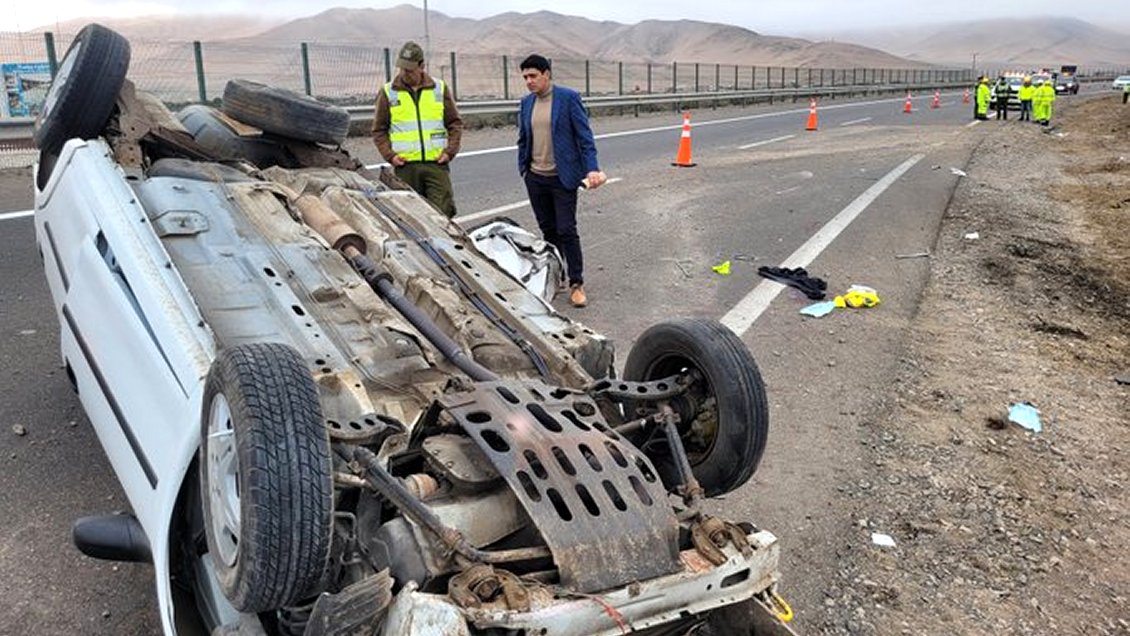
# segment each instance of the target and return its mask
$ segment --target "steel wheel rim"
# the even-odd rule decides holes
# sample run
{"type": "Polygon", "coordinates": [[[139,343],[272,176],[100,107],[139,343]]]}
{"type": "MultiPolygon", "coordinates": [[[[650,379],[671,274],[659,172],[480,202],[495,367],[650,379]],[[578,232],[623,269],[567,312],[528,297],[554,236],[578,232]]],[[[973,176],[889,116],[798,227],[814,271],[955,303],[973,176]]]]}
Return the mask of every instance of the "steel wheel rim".
{"type": "Polygon", "coordinates": [[[50,88],[45,98],[40,113],[41,120],[47,117],[53,109],[64,86],[67,82],[83,45],[82,41],[75,43],[69,55],[65,57],[57,71],[50,88]]]}
{"type": "Polygon", "coordinates": [[[229,567],[233,567],[238,559],[241,524],[241,512],[238,473],[239,469],[236,442],[229,404],[221,393],[214,397],[209,413],[206,446],[208,470],[206,501],[208,507],[212,538],[218,553],[217,560],[229,567]]]}

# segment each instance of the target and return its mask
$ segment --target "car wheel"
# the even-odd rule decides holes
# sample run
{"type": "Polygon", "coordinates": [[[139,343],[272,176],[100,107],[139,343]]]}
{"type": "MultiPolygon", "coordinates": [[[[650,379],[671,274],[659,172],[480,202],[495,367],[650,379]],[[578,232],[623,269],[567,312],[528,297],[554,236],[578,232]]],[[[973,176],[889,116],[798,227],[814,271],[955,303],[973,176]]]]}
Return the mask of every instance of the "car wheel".
{"type": "Polygon", "coordinates": [[[62,59],[44,101],[33,136],[36,147],[45,152],[58,152],[67,140],[76,137],[87,139],[100,133],[112,114],[118,94],[125,79],[130,60],[130,47],[126,38],[99,24],[89,24],[78,33],[62,59]]]}
{"type": "Polygon", "coordinates": [[[240,159],[248,161],[257,167],[262,168],[289,163],[285,150],[280,144],[272,140],[259,137],[246,138],[237,134],[216,116],[216,111],[209,106],[197,104],[185,107],[177,113],[177,118],[185,127],[197,143],[221,160],[240,159]]]}
{"type": "Polygon", "coordinates": [[[86,139],[97,136],[105,126],[113,112],[118,94],[125,79],[130,61],[130,47],[126,38],[99,24],[89,24],[78,33],[65,53],[53,79],[36,122],[33,140],[40,153],[35,185],[41,190],[45,188],[54,168],[59,152],[66,141],[76,137],[86,139]]]}
{"type": "Polygon", "coordinates": [[[267,132],[289,138],[318,143],[341,144],[349,131],[349,113],[343,109],[288,90],[247,80],[231,80],[226,84],[223,97],[223,111],[229,116],[267,132]]]}
{"type": "MultiPolygon", "coordinates": [[[[676,399],[674,406],[681,417],[680,432],[694,475],[709,497],[729,492],[745,483],[754,474],[764,450],[768,429],[768,413],[765,386],[753,357],[739,337],[716,321],[697,319],[682,319],[657,324],[646,330],[632,347],[625,365],[624,376],[626,380],[647,381],[667,377],[683,371],[693,371],[698,379],[687,394],[676,399]]],[[[678,473],[661,431],[653,431],[650,438],[634,440],[654,463],[668,489],[676,485],[678,473]]]]}
{"type": "Polygon", "coordinates": [[[259,612],[291,605],[316,593],[329,559],[333,506],[329,444],[313,379],[300,355],[289,346],[271,343],[241,345],[221,352],[208,373],[203,403],[200,466],[205,535],[220,586],[234,608],[243,612],[259,612]]]}

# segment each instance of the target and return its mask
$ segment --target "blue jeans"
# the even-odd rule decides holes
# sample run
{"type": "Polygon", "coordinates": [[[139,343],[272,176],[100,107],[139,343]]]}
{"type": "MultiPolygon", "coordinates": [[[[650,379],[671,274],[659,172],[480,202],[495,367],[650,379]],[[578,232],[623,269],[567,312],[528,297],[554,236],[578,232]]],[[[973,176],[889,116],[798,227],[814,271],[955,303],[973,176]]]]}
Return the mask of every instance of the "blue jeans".
{"type": "Polygon", "coordinates": [[[580,241],[576,225],[577,191],[564,188],[557,176],[547,177],[528,171],[524,179],[530,202],[540,229],[545,240],[556,247],[566,262],[566,267],[570,285],[583,285],[583,259],[580,241]]]}

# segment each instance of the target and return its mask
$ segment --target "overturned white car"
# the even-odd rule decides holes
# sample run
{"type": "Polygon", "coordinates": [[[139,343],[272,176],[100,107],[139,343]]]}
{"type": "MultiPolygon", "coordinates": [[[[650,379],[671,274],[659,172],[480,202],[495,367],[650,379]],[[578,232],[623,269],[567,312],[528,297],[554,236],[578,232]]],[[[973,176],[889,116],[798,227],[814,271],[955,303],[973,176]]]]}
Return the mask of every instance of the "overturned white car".
{"type": "Polygon", "coordinates": [[[37,129],[36,232],[60,325],[62,359],[134,512],[76,521],[74,542],[92,557],[152,562],[162,623],[167,634],[396,635],[452,634],[547,635],[730,633],[790,633],[781,620],[787,608],[776,594],[778,543],[771,533],[703,513],[702,500],[740,487],[753,474],[764,448],[768,425],[764,387],[753,359],[741,340],[716,323],[699,320],[666,321],[643,333],[627,358],[623,379],[615,379],[611,343],[558,313],[476,249],[465,233],[387,173],[372,173],[339,148],[349,122],[345,112],[299,95],[248,82],[229,83],[222,112],[197,105],[175,115],[126,81],[130,45],[113,31],[92,24],[81,31],[61,63],[37,129]]]}

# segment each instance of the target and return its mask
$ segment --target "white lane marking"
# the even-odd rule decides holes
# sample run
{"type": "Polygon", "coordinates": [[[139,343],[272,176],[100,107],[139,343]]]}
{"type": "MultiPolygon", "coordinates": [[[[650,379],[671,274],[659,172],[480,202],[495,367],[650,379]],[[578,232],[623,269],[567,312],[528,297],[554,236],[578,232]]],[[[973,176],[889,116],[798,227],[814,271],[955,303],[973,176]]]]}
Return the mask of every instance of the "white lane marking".
{"type": "MultiPolygon", "coordinates": [[[[821,254],[844,229],[894,182],[923,158],[924,154],[916,154],[895,168],[860,195],[819,230],[792,254],[781,263],[781,267],[806,267],[821,254]]],[[[741,337],[747,331],[785,286],[774,281],[764,280],[722,317],[721,323],[741,337]]]]}
{"type": "Polygon", "coordinates": [[[865,117],[858,119],[852,120],[838,124],[841,126],[847,126],[872,120],[872,117],[865,117]]]}
{"type": "Polygon", "coordinates": [[[801,188],[802,187],[798,185],[787,189],[775,192],[776,195],[780,195],[788,193],[797,190],[801,188]]]}
{"type": "MultiPolygon", "coordinates": [[[[747,121],[789,115],[808,114],[808,107],[794,109],[697,122],[693,123],[692,128],[706,126],[747,121]]],[[[604,139],[682,129],[682,122],[676,124],[640,129],[606,133],[595,135],[595,139],[604,139]]],[[[904,101],[902,97],[893,99],[873,100],[831,105],[821,105],[820,109],[827,110],[849,108],[904,101]]],[[[467,151],[461,151],[457,157],[467,157],[513,151],[517,149],[516,145],[467,151]]],[[[369,169],[375,169],[389,164],[385,163],[378,163],[364,166],[369,169]]]]}
{"type": "MultiPolygon", "coordinates": [[[[529,205],[529,200],[525,200],[513,203],[457,217],[453,221],[462,225],[466,223],[493,216],[529,205]]],[[[624,180],[620,177],[609,178],[605,183],[606,185],[618,182],[624,180]]]]}
{"type": "Polygon", "coordinates": [[[34,210],[27,210],[18,212],[4,213],[0,214],[0,221],[11,220],[32,216],[34,215],[34,210]]]}
{"type": "Polygon", "coordinates": [[[795,135],[786,135],[782,136],[739,146],[738,148],[743,150],[790,139],[795,137],[795,135]]]}

